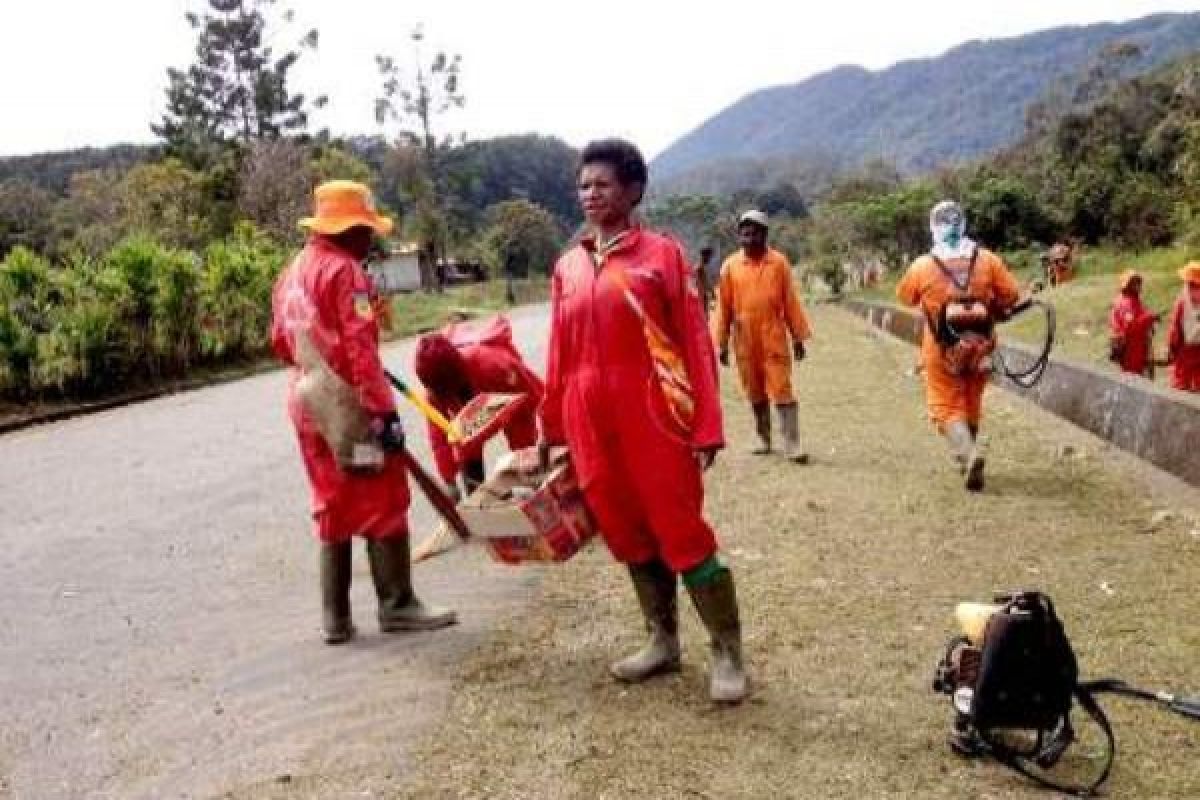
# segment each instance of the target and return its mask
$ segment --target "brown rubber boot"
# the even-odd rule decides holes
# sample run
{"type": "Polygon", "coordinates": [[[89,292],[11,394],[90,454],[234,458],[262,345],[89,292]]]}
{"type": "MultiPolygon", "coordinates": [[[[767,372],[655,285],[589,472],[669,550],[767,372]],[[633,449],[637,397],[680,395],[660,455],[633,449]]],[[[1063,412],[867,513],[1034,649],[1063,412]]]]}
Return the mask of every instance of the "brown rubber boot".
{"type": "Polygon", "coordinates": [[[455,611],[424,606],[412,591],[409,543],[407,536],[391,536],[382,539],[367,539],[368,558],[379,605],[378,616],[381,632],[424,631],[446,627],[457,622],[455,611]]]}
{"type": "Polygon", "coordinates": [[[755,421],[756,432],[760,442],[758,446],[750,452],[755,455],[766,455],[772,453],[772,437],[770,411],[770,405],[766,403],[752,405],[755,421]]]}
{"type": "Polygon", "coordinates": [[[784,454],[787,459],[798,464],[806,464],[810,461],[808,456],[800,445],[798,421],[798,404],[792,403],[776,407],[784,440],[784,454]]]}
{"type": "Polygon", "coordinates": [[[710,677],[710,697],[715,702],[723,704],[735,704],[740,702],[748,695],[748,684],[742,661],[741,632],[735,588],[731,573],[723,567],[715,578],[701,586],[689,586],[688,589],[696,609],[710,635],[713,658],[710,677]]]}
{"type": "Polygon", "coordinates": [[[352,620],[349,593],[352,576],[352,542],[348,540],[340,543],[321,543],[319,551],[319,568],[322,603],[322,625],[325,643],[331,645],[343,644],[353,638],[356,632],[352,620]]]}
{"type": "Polygon", "coordinates": [[[629,570],[650,637],[649,641],[641,650],[611,665],[610,672],[617,680],[633,683],[640,682],[655,675],[680,671],[680,644],[678,634],[678,617],[676,597],[676,577],[662,561],[656,559],[645,564],[629,565],[629,570]]]}

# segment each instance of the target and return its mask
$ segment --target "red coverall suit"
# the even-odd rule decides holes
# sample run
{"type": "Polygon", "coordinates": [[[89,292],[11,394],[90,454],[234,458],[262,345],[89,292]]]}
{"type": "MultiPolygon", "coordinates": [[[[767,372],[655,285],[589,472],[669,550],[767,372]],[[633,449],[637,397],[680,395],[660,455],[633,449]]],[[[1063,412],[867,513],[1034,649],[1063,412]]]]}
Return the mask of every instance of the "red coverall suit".
{"type": "Polygon", "coordinates": [[[1188,340],[1188,329],[1200,330],[1200,314],[1187,298],[1187,287],[1185,286],[1183,295],[1177,301],[1173,309],[1168,330],[1168,351],[1173,366],[1171,384],[1173,388],[1190,392],[1200,392],[1200,338],[1188,340]],[[1188,319],[1193,317],[1198,321],[1188,324],[1188,319]]]}
{"type": "MultiPolygon", "coordinates": [[[[513,342],[511,325],[505,317],[499,316],[480,328],[459,323],[448,326],[440,332],[457,349],[467,381],[475,393],[527,394],[523,408],[504,430],[510,449],[515,450],[535,446],[538,437],[537,411],[544,394],[544,383],[523,361],[513,342]]],[[[482,458],[483,443],[471,450],[459,449],[457,457],[444,432],[431,421],[428,425],[428,435],[440,476],[450,485],[465,464],[482,458]]],[[[431,392],[428,401],[445,416],[450,419],[461,410],[464,403],[442,398],[431,392]]],[[[424,372],[418,364],[417,373],[424,372]]]]}
{"type": "Polygon", "coordinates": [[[346,473],[340,467],[294,391],[298,377],[295,336],[306,333],[331,369],[356,390],[360,404],[369,415],[381,415],[395,410],[395,398],[384,373],[378,350],[379,334],[371,301],[369,278],[354,258],[323,237],[314,235],[277,282],[273,294],[272,346],[278,356],[293,367],[289,379],[288,410],[295,427],[310,484],[317,537],[328,543],[340,542],[356,535],[372,538],[406,535],[410,499],[406,470],[398,459],[389,455],[382,470],[374,474],[346,473]]]}
{"type": "Polygon", "coordinates": [[[713,350],[698,295],[678,244],[650,231],[632,229],[609,252],[602,268],[592,261],[593,242],[586,241],[561,256],[552,280],[552,323],[542,424],[547,443],[568,445],[586,501],[613,556],[622,563],[641,564],[660,557],[673,572],[686,572],[715,555],[715,535],[703,518],[703,474],[693,455],[696,449],[724,446],[713,350]],[[673,419],[655,374],[642,324],[611,274],[615,266],[622,266],[635,296],[680,352],[692,387],[695,409],[690,436],[673,419]]]}
{"type": "Polygon", "coordinates": [[[1140,297],[1128,295],[1122,292],[1115,298],[1110,315],[1110,331],[1112,336],[1123,343],[1119,364],[1123,372],[1139,375],[1146,375],[1152,358],[1153,328],[1157,318],[1143,304],[1140,297]]]}

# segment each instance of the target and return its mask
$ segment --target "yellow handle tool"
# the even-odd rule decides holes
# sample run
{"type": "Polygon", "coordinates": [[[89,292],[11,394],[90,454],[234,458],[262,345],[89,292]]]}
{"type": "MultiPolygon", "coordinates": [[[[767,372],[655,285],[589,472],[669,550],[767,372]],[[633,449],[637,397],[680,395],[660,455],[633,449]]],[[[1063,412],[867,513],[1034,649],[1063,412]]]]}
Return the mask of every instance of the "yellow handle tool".
{"type": "Polygon", "coordinates": [[[385,369],[385,374],[393,386],[409,400],[422,414],[445,433],[450,443],[455,444],[461,441],[462,437],[455,424],[446,418],[439,410],[434,407],[420,394],[414,391],[402,380],[385,369]]]}

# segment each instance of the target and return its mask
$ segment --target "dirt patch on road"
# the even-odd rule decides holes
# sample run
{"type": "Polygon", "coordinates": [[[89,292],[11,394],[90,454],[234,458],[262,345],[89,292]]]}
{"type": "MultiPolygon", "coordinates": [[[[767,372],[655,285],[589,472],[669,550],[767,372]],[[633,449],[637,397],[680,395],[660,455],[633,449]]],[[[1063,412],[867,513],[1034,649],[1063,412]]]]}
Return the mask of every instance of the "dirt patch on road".
{"type": "MultiPolygon", "coordinates": [[[[815,463],[806,468],[744,454],[753,426],[735,389],[727,386],[727,425],[732,446],[711,476],[709,506],[741,594],[754,697],[738,710],[716,711],[705,698],[707,648],[694,613],[684,605],[685,670],[640,687],[622,687],[608,679],[606,664],[641,643],[640,621],[626,576],[599,546],[549,573],[533,611],[507,624],[464,664],[447,720],[419,749],[403,796],[415,798],[838,797],[1046,797],[998,766],[957,761],[943,745],[951,708],[928,687],[958,600],[987,598],[995,588],[1041,587],[1053,594],[1076,646],[1085,676],[1118,675],[1146,685],[1195,689],[1194,655],[1200,645],[1200,598],[1196,591],[1200,494],[1162,476],[1148,483],[1142,467],[1010,396],[991,392],[989,490],[979,497],[965,495],[941,445],[924,420],[920,384],[909,374],[916,351],[873,332],[834,309],[816,312],[818,339],[798,373],[804,433],[815,463]]],[[[1200,745],[1187,722],[1115,699],[1107,703],[1122,747],[1110,785],[1114,797],[1200,797],[1200,745]]]]}

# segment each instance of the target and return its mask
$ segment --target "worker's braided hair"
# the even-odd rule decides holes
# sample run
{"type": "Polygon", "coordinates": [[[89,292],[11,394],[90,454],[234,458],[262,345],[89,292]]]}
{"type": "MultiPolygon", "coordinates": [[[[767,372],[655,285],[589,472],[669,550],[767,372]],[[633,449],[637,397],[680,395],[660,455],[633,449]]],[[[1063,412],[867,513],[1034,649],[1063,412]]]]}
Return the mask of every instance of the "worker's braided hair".
{"type": "Polygon", "coordinates": [[[644,190],[648,181],[648,169],[642,153],[634,144],[620,138],[609,138],[594,141],[585,146],[580,157],[579,171],[586,166],[594,164],[605,164],[612,168],[618,181],[625,187],[636,183],[644,190]]]}

